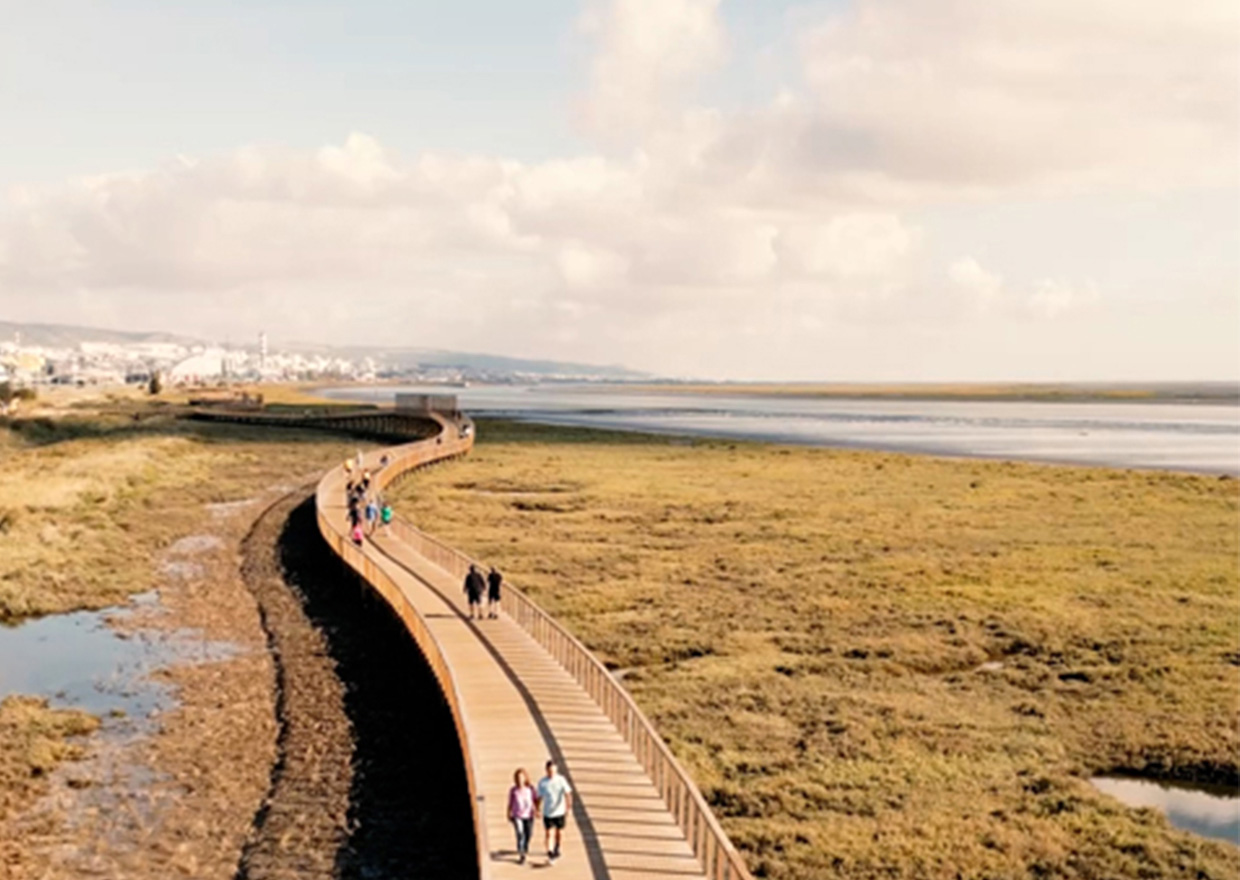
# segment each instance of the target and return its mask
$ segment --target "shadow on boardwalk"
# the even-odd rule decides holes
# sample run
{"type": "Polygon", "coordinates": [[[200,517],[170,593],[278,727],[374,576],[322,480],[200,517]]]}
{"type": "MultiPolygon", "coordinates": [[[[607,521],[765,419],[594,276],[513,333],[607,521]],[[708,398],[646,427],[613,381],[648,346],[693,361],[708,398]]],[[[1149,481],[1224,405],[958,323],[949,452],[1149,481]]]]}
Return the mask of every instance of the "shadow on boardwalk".
{"type": "MultiPolygon", "coordinates": [[[[438,878],[464,880],[477,875],[470,811],[463,761],[450,715],[432,675],[415,644],[384,603],[365,591],[355,576],[344,571],[318,534],[312,497],[294,508],[279,537],[278,554],[285,579],[301,600],[306,618],[323,635],[327,652],[343,687],[343,710],[353,731],[352,776],[347,805],[348,834],[335,854],[333,875],[343,878],[438,878]]],[[[308,811],[315,809],[313,802],[297,805],[308,811]]]]}

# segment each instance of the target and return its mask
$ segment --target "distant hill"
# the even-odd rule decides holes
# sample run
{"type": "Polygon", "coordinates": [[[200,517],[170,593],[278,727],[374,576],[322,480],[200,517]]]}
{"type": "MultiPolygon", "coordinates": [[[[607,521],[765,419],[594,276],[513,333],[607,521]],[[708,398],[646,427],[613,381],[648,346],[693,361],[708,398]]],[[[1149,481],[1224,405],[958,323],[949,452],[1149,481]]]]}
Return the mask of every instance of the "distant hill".
{"type": "Polygon", "coordinates": [[[333,353],[353,359],[371,357],[398,367],[411,367],[416,366],[457,368],[482,372],[511,374],[592,376],[610,379],[650,379],[650,374],[632,370],[620,365],[602,365],[519,358],[479,353],[458,352],[436,349],[365,347],[342,346],[329,349],[333,353]]]}
{"type": "Polygon", "coordinates": [[[23,344],[53,348],[72,347],[82,342],[125,343],[164,342],[186,345],[201,344],[199,340],[175,334],[156,331],[122,331],[73,325],[11,322],[0,320],[0,340],[12,340],[19,331],[23,344]]]}
{"type": "MultiPolygon", "coordinates": [[[[271,348],[284,352],[333,356],[354,360],[369,357],[395,368],[406,369],[418,366],[459,368],[468,371],[509,374],[590,376],[611,379],[649,379],[649,375],[617,365],[597,365],[517,358],[495,355],[402,347],[362,346],[333,346],[310,343],[276,343],[271,348]]],[[[126,331],[71,325],[0,321],[0,340],[11,340],[20,331],[23,344],[53,348],[73,347],[82,342],[129,344],[157,342],[175,343],[188,346],[209,344],[204,339],[158,331],[126,331]]],[[[257,347],[256,341],[234,346],[251,351],[257,347]]]]}

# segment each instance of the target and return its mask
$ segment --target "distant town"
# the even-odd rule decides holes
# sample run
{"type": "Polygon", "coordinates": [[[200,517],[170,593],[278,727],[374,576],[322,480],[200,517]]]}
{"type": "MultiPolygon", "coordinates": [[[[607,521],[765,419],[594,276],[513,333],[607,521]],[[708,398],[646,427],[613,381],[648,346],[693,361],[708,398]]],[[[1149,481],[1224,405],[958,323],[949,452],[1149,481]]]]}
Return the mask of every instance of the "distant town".
{"type": "Polygon", "coordinates": [[[110,338],[84,338],[70,331],[83,328],[55,328],[56,333],[40,332],[36,324],[25,330],[9,325],[7,334],[0,338],[0,382],[11,387],[148,385],[154,380],[164,387],[321,381],[366,383],[380,381],[458,385],[474,382],[503,383],[616,380],[628,370],[412,349],[368,352],[353,349],[317,351],[271,345],[265,332],[257,335],[251,344],[221,345],[181,338],[143,338],[137,334],[112,333],[110,338]]]}

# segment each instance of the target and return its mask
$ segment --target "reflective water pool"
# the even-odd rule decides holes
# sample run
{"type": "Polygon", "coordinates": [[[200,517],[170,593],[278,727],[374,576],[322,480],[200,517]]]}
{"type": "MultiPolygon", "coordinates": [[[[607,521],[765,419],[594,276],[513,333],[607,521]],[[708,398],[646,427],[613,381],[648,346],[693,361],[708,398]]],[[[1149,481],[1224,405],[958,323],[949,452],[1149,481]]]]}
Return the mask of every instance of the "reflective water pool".
{"type": "Polygon", "coordinates": [[[148,672],[175,660],[208,660],[229,657],[236,649],[227,643],[205,642],[194,633],[186,631],[130,633],[110,626],[107,619],[128,614],[134,606],[150,606],[159,600],[154,592],[133,597],[132,606],[61,614],[27,620],[15,626],[0,626],[0,700],[12,693],[46,697],[55,705],[78,708],[100,715],[116,712],[139,719],[172,703],[168,686],[148,678],[148,672]]]}
{"type": "Polygon", "coordinates": [[[1123,777],[1096,777],[1090,780],[1100,790],[1132,807],[1148,807],[1160,810],[1178,827],[1204,836],[1225,840],[1240,846],[1240,791],[1219,786],[1197,785],[1172,782],[1161,782],[1123,777]]]}

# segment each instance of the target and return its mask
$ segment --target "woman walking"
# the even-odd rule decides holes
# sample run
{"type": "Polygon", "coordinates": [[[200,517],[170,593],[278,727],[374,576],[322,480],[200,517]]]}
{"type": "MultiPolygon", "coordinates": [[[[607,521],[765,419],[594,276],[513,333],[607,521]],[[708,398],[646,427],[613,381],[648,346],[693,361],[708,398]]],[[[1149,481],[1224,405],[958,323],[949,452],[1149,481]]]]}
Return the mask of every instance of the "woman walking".
{"type": "Polygon", "coordinates": [[[503,580],[501,573],[492,565],[487,577],[488,589],[488,617],[493,619],[498,618],[501,601],[501,592],[503,580]]]}
{"type": "Polygon", "coordinates": [[[518,768],[514,775],[514,784],[509,792],[508,805],[509,818],[514,825],[519,864],[524,864],[526,860],[533,826],[536,795],[524,768],[518,768]]]}

